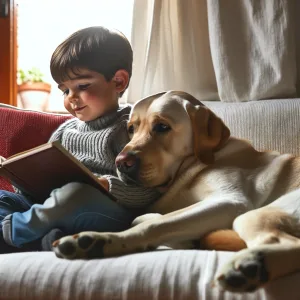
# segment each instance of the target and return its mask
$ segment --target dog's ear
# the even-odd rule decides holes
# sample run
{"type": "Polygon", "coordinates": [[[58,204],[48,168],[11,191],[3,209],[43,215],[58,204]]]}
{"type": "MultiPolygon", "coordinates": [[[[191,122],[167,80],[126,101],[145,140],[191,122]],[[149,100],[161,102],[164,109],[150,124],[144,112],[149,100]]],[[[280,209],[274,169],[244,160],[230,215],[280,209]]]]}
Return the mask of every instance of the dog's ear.
{"type": "Polygon", "coordinates": [[[194,106],[190,105],[186,108],[191,120],[193,133],[194,151],[195,156],[201,161],[206,164],[212,164],[214,161],[214,154],[217,150],[221,149],[228,139],[230,135],[230,131],[220,118],[215,115],[211,110],[206,107],[201,103],[201,105],[194,106]]]}

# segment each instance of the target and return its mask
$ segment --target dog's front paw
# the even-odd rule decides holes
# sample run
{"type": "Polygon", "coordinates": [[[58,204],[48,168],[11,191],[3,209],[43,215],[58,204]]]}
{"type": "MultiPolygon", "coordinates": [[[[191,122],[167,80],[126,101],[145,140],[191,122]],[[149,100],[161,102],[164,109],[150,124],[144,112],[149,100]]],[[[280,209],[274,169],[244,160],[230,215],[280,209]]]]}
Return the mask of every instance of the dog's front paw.
{"type": "Polygon", "coordinates": [[[94,232],[84,232],[70,236],[66,236],[58,240],[53,243],[53,249],[57,257],[69,259],[83,258],[90,259],[97,258],[101,258],[105,257],[105,246],[112,243],[112,241],[109,234],[105,234],[94,232]]]}
{"type": "Polygon", "coordinates": [[[64,237],[58,240],[53,243],[53,249],[57,257],[69,259],[83,258],[88,259],[110,257],[123,255],[132,253],[141,252],[153,249],[154,247],[143,245],[141,239],[138,237],[125,237],[121,234],[117,233],[109,233],[87,232],[83,232],[70,236],[64,237]]]}
{"type": "Polygon", "coordinates": [[[221,285],[224,289],[235,292],[251,292],[255,290],[265,284],[269,279],[269,273],[266,266],[265,259],[263,251],[256,250],[250,249],[240,251],[228,264],[226,264],[216,278],[217,283],[221,285]]]}

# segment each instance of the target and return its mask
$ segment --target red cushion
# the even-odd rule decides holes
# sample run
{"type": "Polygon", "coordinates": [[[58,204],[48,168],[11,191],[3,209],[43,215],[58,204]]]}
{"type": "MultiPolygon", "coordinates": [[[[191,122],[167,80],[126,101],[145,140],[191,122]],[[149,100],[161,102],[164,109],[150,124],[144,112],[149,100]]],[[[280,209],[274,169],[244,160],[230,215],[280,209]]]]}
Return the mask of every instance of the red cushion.
{"type": "MultiPolygon", "coordinates": [[[[8,157],[19,152],[21,152],[47,142],[54,130],[63,122],[72,117],[69,115],[58,115],[35,112],[5,108],[0,107],[0,155],[4,157],[8,157]]],[[[12,190],[11,185],[0,176],[0,189],[12,190]]]]}

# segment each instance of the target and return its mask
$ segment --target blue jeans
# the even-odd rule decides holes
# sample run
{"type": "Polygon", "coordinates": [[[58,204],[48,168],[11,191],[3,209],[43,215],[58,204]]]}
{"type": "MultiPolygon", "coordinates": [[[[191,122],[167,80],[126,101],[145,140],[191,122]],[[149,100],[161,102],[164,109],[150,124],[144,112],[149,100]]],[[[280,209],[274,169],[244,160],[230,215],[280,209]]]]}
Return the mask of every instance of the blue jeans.
{"type": "Polygon", "coordinates": [[[48,199],[42,204],[32,204],[25,196],[4,191],[0,191],[0,218],[4,240],[10,245],[20,247],[24,244],[38,239],[46,234],[52,229],[59,228],[67,234],[73,234],[82,231],[121,231],[129,228],[133,219],[137,216],[137,212],[129,210],[119,205],[93,187],[86,184],[78,183],[69,183],[62,187],[53,191],[48,199]]]}

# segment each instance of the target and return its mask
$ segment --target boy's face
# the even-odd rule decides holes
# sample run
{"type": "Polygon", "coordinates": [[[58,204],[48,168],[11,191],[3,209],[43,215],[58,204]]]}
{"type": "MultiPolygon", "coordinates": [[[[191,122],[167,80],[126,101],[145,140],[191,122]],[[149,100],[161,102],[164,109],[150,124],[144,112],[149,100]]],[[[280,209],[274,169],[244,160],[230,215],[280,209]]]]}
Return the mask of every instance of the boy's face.
{"type": "Polygon", "coordinates": [[[102,74],[86,69],[80,69],[76,70],[76,74],[70,72],[70,79],[67,80],[59,84],[58,87],[63,92],[64,98],[64,106],[74,116],[83,121],[90,121],[118,108],[118,94],[115,82],[112,80],[108,82],[102,74]]]}

